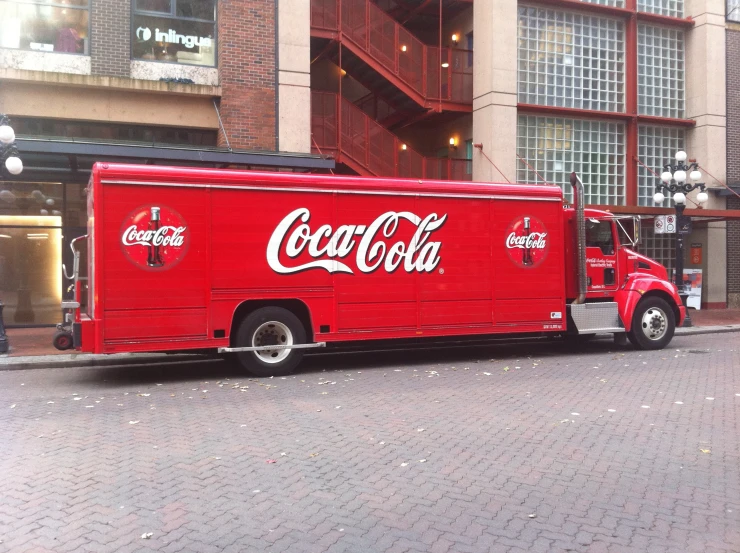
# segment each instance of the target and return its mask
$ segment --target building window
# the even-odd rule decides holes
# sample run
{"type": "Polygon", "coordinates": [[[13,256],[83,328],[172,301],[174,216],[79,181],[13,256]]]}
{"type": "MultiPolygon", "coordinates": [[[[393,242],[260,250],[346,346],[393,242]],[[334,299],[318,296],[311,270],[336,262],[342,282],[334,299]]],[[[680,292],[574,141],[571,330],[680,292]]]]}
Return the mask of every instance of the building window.
{"type": "Polygon", "coordinates": [[[731,21],[740,22],[740,0],[727,0],[726,18],[731,21]]]}
{"type": "Polygon", "coordinates": [[[467,67],[472,69],[473,65],[473,33],[472,31],[466,34],[466,49],[468,50],[467,59],[467,67]]]}
{"type": "Polygon", "coordinates": [[[134,0],[134,9],[132,31],[133,59],[210,66],[216,66],[216,0],[134,0]]]}
{"type": "Polygon", "coordinates": [[[518,121],[517,152],[533,169],[522,163],[518,164],[517,179],[518,183],[543,184],[536,172],[549,183],[560,185],[567,197],[571,197],[569,178],[571,172],[576,171],[584,182],[586,200],[588,204],[613,205],[623,205],[625,198],[624,171],[625,149],[624,124],[612,122],[520,115],[518,121]]]}
{"type": "Polygon", "coordinates": [[[582,109],[620,112],[624,110],[624,35],[622,21],[536,7],[519,7],[518,69],[518,102],[523,103],[582,109]]]}
{"type": "MultiPolygon", "coordinates": [[[[660,176],[664,163],[675,163],[675,154],[679,151],[685,150],[685,132],[684,128],[649,126],[640,126],[638,134],[638,158],[643,163],[638,165],[638,206],[654,206],[653,196],[657,190],[656,186],[659,182],[659,178],[647,169],[645,165],[660,176]]],[[[671,207],[668,197],[662,205],[657,207],[671,207]]]]}
{"type": "Polygon", "coordinates": [[[0,1],[0,47],[5,48],[89,55],[89,0],[59,0],[53,1],[27,0],[0,1]]]}
{"type": "Polygon", "coordinates": [[[683,17],[684,11],[684,0],[638,0],[638,11],[666,16],[677,17],[683,17]]]}
{"type": "Polygon", "coordinates": [[[641,234],[640,243],[637,248],[640,253],[662,264],[668,270],[669,278],[673,270],[675,255],[675,234],[656,234],[654,231],[654,219],[643,219],[641,226],[641,234]]]}
{"type": "Polygon", "coordinates": [[[639,25],[638,32],[638,100],[639,114],[671,118],[683,118],[685,106],[684,34],[682,30],[644,25],[639,25]]]}
{"type": "Polygon", "coordinates": [[[469,140],[466,140],[465,145],[466,159],[468,160],[466,164],[466,175],[472,175],[472,170],[473,148],[473,139],[469,140]]]}
{"type": "Polygon", "coordinates": [[[36,118],[13,118],[13,125],[18,136],[25,137],[59,137],[97,141],[104,141],[143,143],[150,145],[158,144],[198,146],[203,147],[216,147],[218,131],[210,130],[170,127],[147,125],[133,125],[70,121],[36,118]]]}
{"type": "Polygon", "coordinates": [[[624,8],[625,6],[625,0],[581,0],[588,3],[601,5],[613,7],[624,8]]]}

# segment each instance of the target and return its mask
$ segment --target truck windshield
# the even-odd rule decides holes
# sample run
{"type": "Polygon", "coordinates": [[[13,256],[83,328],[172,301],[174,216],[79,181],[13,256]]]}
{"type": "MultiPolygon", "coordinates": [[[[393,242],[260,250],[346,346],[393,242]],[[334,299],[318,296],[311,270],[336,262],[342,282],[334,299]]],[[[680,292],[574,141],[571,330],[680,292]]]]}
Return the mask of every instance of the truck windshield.
{"type": "Polygon", "coordinates": [[[614,255],[614,244],[612,230],[612,225],[611,221],[599,221],[591,219],[586,221],[586,247],[599,247],[604,255],[614,255]]]}

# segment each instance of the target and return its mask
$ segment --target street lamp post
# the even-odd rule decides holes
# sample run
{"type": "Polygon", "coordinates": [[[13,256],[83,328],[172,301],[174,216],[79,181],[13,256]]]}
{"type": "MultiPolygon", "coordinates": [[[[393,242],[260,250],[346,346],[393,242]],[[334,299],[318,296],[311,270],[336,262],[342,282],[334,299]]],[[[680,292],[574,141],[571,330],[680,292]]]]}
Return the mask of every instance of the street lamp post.
{"type": "Polygon", "coordinates": [[[696,182],[703,178],[696,162],[686,165],[687,155],[685,151],[679,151],[675,156],[676,164],[666,164],[661,175],[661,183],[657,185],[657,190],[653,197],[655,204],[662,204],[666,198],[663,190],[668,194],[672,194],[676,212],[676,232],[675,267],[675,282],[678,292],[683,304],[686,308],[686,318],[683,326],[692,326],[687,304],[688,293],[683,282],[683,247],[684,237],[690,225],[690,218],[683,215],[686,205],[687,194],[696,189],[700,190],[696,198],[701,206],[708,201],[708,195],[705,191],[705,184],[696,182]]]}
{"type": "MultiPolygon", "coordinates": [[[[18,154],[18,150],[15,141],[15,133],[10,124],[8,117],[4,114],[0,114],[0,180],[3,180],[3,173],[7,173],[11,175],[17,175],[21,173],[23,169],[23,164],[18,154]]],[[[6,353],[9,348],[8,339],[5,330],[3,318],[3,304],[0,300],[0,353],[6,353]]]]}

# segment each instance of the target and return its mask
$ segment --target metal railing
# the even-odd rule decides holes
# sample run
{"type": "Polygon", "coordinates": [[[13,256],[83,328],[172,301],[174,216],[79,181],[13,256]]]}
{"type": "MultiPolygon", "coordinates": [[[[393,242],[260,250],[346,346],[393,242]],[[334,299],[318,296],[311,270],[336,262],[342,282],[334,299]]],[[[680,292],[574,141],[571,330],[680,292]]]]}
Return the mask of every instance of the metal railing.
{"type": "Polygon", "coordinates": [[[348,40],[412,90],[427,100],[469,104],[473,102],[473,52],[468,50],[432,47],[422,43],[407,30],[369,0],[311,0],[311,27],[322,31],[341,32],[342,40],[348,40]]]}
{"type": "Polygon", "coordinates": [[[472,161],[464,159],[434,158],[427,158],[406,145],[396,136],[380,125],[347,99],[340,99],[337,94],[317,91],[312,91],[311,120],[314,148],[317,153],[333,155],[338,162],[345,162],[371,175],[389,177],[468,181],[472,180],[472,161]]]}

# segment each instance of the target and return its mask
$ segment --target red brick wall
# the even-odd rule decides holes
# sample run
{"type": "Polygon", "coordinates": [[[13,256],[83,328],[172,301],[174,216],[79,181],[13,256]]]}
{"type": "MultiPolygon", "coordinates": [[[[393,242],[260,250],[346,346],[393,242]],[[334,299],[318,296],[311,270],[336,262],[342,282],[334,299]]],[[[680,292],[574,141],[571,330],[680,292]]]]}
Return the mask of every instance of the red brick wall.
{"type": "MultiPolygon", "coordinates": [[[[275,54],[276,30],[275,19],[276,5],[275,0],[218,0],[218,56],[222,93],[220,104],[221,116],[231,147],[235,149],[265,150],[276,151],[276,79],[275,54]]],[[[220,133],[219,145],[226,146],[225,138],[220,133]]]]}
{"type": "Polygon", "coordinates": [[[130,73],[130,43],[131,9],[130,0],[96,0],[91,3],[91,68],[94,75],[129,77],[130,73]]]}
{"type": "MultiPolygon", "coordinates": [[[[728,29],[726,33],[727,53],[726,61],[727,67],[727,184],[735,184],[740,183],[740,31],[728,29]]],[[[727,227],[727,254],[728,258],[727,273],[727,279],[728,299],[731,307],[740,307],[740,220],[729,221],[727,227]]],[[[733,196],[728,198],[727,209],[740,209],[740,198],[733,196]]]]}

